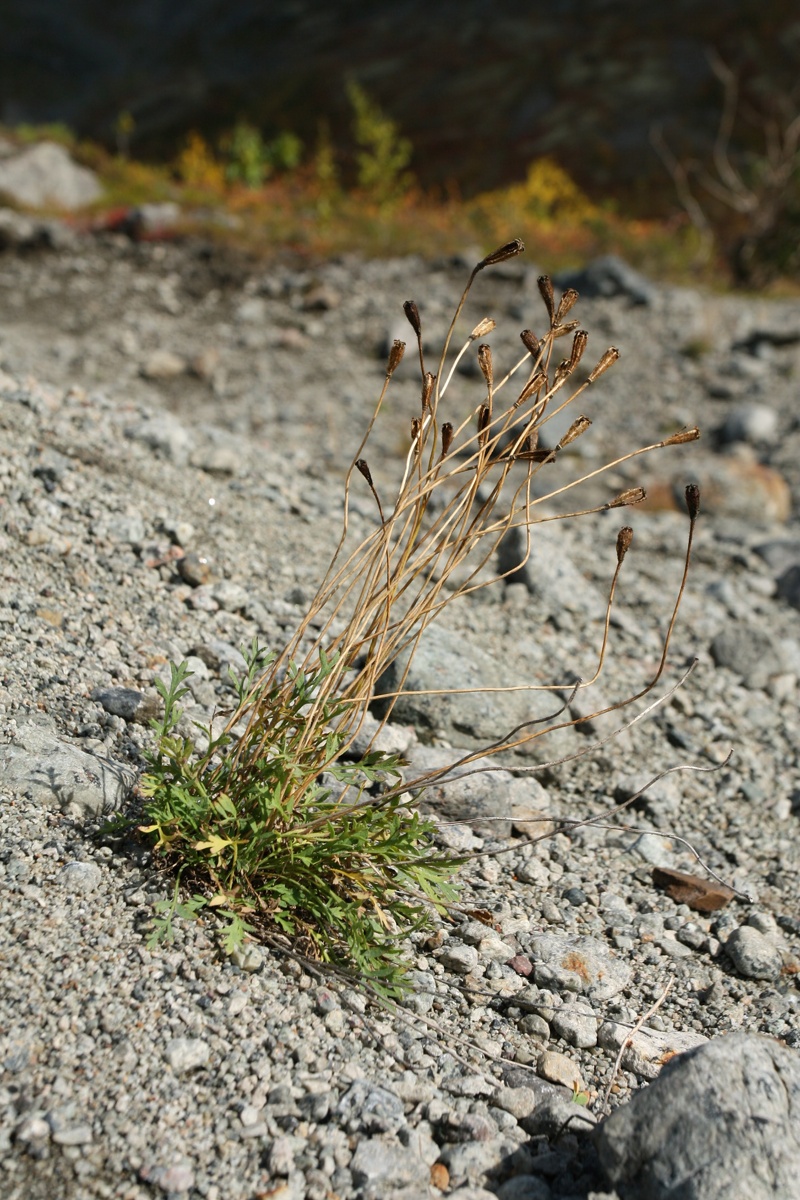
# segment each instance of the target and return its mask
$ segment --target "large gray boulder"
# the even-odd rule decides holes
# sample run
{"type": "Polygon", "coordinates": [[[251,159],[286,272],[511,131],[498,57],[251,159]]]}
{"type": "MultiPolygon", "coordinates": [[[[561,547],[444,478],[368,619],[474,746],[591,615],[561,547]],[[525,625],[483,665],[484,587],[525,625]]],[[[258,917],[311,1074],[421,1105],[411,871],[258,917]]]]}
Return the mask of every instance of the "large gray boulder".
{"type": "Polygon", "coordinates": [[[0,789],[25,796],[44,807],[64,811],[73,810],[83,818],[110,812],[119,808],[133,783],[133,773],[125,766],[86,752],[74,745],[59,738],[54,727],[31,722],[20,729],[11,743],[0,747],[0,789]]]}
{"type": "Polygon", "coordinates": [[[670,1061],[656,1080],[603,1122],[596,1135],[600,1159],[609,1178],[624,1199],[647,1200],[788,1200],[800,1193],[800,1054],[762,1035],[734,1034],[715,1039],[670,1061]]]}
{"type": "MultiPolygon", "coordinates": [[[[533,684],[545,683],[540,667],[516,652],[509,662],[508,656],[485,649],[460,632],[435,625],[424,633],[411,660],[403,691],[392,711],[393,722],[412,724],[419,732],[444,736],[452,746],[471,748],[487,747],[524,722],[538,721],[527,728],[530,733],[571,720],[568,711],[556,716],[564,701],[550,691],[509,691],[493,690],[528,681],[533,684]]],[[[580,744],[573,728],[567,727],[528,742],[517,751],[536,762],[544,762],[574,752],[580,744]]],[[[376,695],[399,689],[410,655],[406,652],[377,680],[376,695]]],[[[379,717],[386,711],[386,702],[377,701],[373,709],[379,717]]]]}

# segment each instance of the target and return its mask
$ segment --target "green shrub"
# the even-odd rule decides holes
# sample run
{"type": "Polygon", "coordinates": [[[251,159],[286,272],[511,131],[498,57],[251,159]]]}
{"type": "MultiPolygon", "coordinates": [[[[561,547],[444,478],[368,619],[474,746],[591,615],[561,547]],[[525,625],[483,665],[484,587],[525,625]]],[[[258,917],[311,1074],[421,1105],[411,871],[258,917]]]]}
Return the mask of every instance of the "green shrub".
{"type": "Polygon", "coordinates": [[[354,122],[353,131],[358,150],[356,157],[358,186],[372,199],[380,205],[388,205],[401,198],[411,185],[413,178],[407,169],[411,161],[412,151],[411,141],[399,134],[397,124],[383,113],[381,109],[355,81],[351,80],[347,85],[347,95],[353,110],[354,122]]]}

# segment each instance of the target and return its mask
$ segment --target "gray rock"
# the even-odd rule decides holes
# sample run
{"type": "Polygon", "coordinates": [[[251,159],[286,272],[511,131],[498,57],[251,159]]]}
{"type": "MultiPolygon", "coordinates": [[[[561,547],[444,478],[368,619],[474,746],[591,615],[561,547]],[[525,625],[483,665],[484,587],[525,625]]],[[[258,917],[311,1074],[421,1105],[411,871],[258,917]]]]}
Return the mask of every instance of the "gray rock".
{"type": "Polygon", "coordinates": [[[351,1133],[362,1131],[373,1134],[395,1132],[404,1121],[404,1102],[389,1089],[365,1080],[356,1080],[342,1098],[337,1107],[337,1113],[351,1133]]]}
{"type": "Polygon", "coordinates": [[[129,513],[127,514],[112,514],[97,523],[96,531],[98,535],[115,543],[122,543],[138,547],[145,541],[146,533],[144,522],[141,516],[137,513],[129,513]]]}
{"type": "Polygon", "coordinates": [[[636,305],[652,305],[657,293],[656,288],[643,276],[617,255],[605,255],[592,260],[583,269],[559,272],[553,278],[559,289],[574,288],[585,298],[624,296],[636,305]]]}
{"type": "Polygon", "coordinates": [[[723,443],[747,442],[756,444],[763,443],[774,444],[778,435],[778,415],[774,409],[766,405],[755,403],[746,403],[735,408],[728,414],[718,432],[719,440],[723,443]]]}
{"type": "MultiPolygon", "coordinates": [[[[464,634],[444,627],[426,630],[414,655],[405,684],[410,693],[427,689],[479,689],[470,693],[444,691],[441,695],[402,695],[392,710],[393,721],[413,724],[415,728],[441,734],[453,745],[474,748],[494,742],[523,722],[548,717],[559,708],[559,702],[548,692],[491,692],[484,689],[537,678],[535,667],[521,654],[512,675],[508,664],[478,645],[470,643],[464,634]]],[[[574,730],[568,729],[529,742],[518,750],[537,761],[544,761],[568,752],[577,745],[574,730]]],[[[396,690],[409,658],[406,653],[400,656],[377,683],[376,694],[396,690]]],[[[375,703],[376,714],[382,716],[386,702],[375,703]]],[[[546,720],[542,725],[529,727],[531,731],[548,726],[546,720]]]]}
{"type": "Polygon", "coordinates": [[[144,203],[133,209],[130,215],[132,230],[137,236],[148,235],[162,235],[173,230],[180,220],[181,216],[180,206],[174,202],[167,201],[158,203],[144,203]]]}
{"type": "Polygon", "coordinates": [[[228,642],[212,637],[190,648],[189,654],[198,658],[211,670],[227,676],[228,668],[232,667],[238,674],[246,669],[245,659],[241,651],[228,642]]]}
{"type": "Polygon", "coordinates": [[[61,741],[50,728],[32,723],[19,730],[14,741],[0,748],[0,776],[5,787],[23,794],[47,807],[64,810],[74,806],[84,814],[96,815],[119,807],[133,782],[133,775],[129,768],[89,754],[66,742],[61,741]]]}
{"type": "Polygon", "coordinates": [[[776,584],[776,592],[778,596],[795,608],[800,608],[800,564],[794,564],[786,569],[778,578],[776,584]]]}
{"type": "Polygon", "coordinates": [[[504,1086],[496,1089],[490,1102],[496,1107],[511,1114],[518,1120],[529,1115],[534,1109],[538,1101],[537,1095],[532,1088],[524,1086],[518,1087],[510,1087],[504,1086]]]}
{"type": "Polygon", "coordinates": [[[157,1163],[144,1165],[139,1172],[139,1176],[143,1181],[153,1185],[169,1195],[175,1195],[187,1192],[194,1187],[195,1175],[190,1165],[184,1161],[178,1161],[168,1165],[157,1163]]]}
{"type": "Polygon", "coordinates": [[[547,1100],[537,1107],[531,1115],[520,1121],[521,1127],[532,1137],[545,1136],[552,1139],[557,1138],[565,1133],[586,1133],[597,1125],[597,1118],[583,1105],[578,1104],[570,1098],[560,1097],[547,1100]]]}
{"type": "Polygon", "coordinates": [[[69,210],[76,209],[93,203],[101,198],[102,190],[98,178],[94,172],[75,163],[65,148],[57,143],[44,141],[0,160],[0,190],[17,202],[34,208],[57,207],[69,210]]]}
{"type": "Polygon", "coordinates": [[[231,962],[241,970],[252,975],[261,970],[267,960],[268,952],[255,941],[244,941],[234,946],[230,955],[231,962]]]}
{"type": "MultiPolygon", "coordinates": [[[[681,800],[681,786],[673,775],[656,781],[630,808],[643,809],[656,819],[673,819],[679,811],[681,800]]],[[[653,779],[653,773],[639,772],[621,777],[614,790],[614,799],[623,804],[634,796],[653,779]]]]}
{"type": "Polygon", "coordinates": [[[765,629],[754,626],[750,623],[732,622],[713,639],[710,649],[715,665],[725,667],[739,674],[748,688],[764,688],[772,675],[781,674],[783,667],[780,652],[771,634],[765,629]]]}
{"type": "Polygon", "coordinates": [[[146,696],[137,689],[121,687],[95,689],[91,694],[93,699],[100,703],[104,710],[110,714],[118,716],[127,721],[145,723],[158,712],[158,703],[154,698],[146,696]]]}
{"type": "Polygon", "coordinates": [[[669,1062],[655,1082],[609,1116],[597,1130],[597,1148],[606,1172],[613,1186],[627,1186],[642,1200],[663,1200],[680,1195],[681,1200],[783,1200],[795,1194],[800,1165],[800,1056],[767,1037],[734,1033],[712,1041],[669,1062]]]}
{"type": "Polygon", "coordinates": [[[498,1200],[550,1200],[552,1192],[548,1184],[541,1176],[528,1174],[514,1176],[509,1179],[498,1188],[496,1194],[498,1200]]]}
{"type": "Polygon", "coordinates": [[[517,1149],[517,1143],[502,1135],[485,1142],[469,1142],[444,1145],[439,1161],[445,1164],[450,1172],[450,1188],[460,1189],[462,1184],[476,1181],[499,1165],[503,1160],[517,1149]]]}
{"type": "Polygon", "coordinates": [[[577,1004],[565,1004],[553,1010],[549,1023],[555,1034],[574,1047],[584,1049],[597,1046],[598,1019],[584,1002],[577,1004]]]}
{"type": "MultiPolygon", "coordinates": [[[[480,759],[419,791],[420,804],[423,810],[434,812],[442,820],[466,823],[474,830],[497,837],[508,837],[511,831],[511,801],[509,793],[512,777],[506,771],[491,771],[484,773],[468,773],[488,761],[480,759]]],[[[409,767],[405,775],[409,781],[434,771],[448,768],[459,756],[457,751],[417,743],[409,751],[409,767]]]]}
{"type": "Polygon", "coordinates": [[[632,1072],[639,1078],[650,1080],[657,1078],[665,1062],[677,1054],[681,1054],[706,1043],[708,1039],[699,1033],[670,1030],[662,1032],[646,1028],[633,1032],[630,1025],[604,1021],[598,1032],[598,1045],[615,1054],[624,1047],[621,1063],[624,1069],[632,1072]]]}
{"type": "Polygon", "coordinates": [[[222,476],[235,475],[242,469],[243,449],[241,445],[221,443],[203,446],[191,453],[190,460],[191,465],[208,473],[222,476]]]}
{"type": "Polygon", "coordinates": [[[552,934],[540,934],[532,939],[532,948],[537,962],[565,980],[564,986],[574,991],[581,991],[593,1001],[601,1003],[611,999],[629,984],[632,972],[631,967],[613,954],[602,941],[586,937],[570,937],[552,934]]]}
{"type": "Polygon", "coordinates": [[[65,1146],[79,1146],[87,1144],[92,1141],[92,1131],[90,1125],[84,1124],[77,1126],[55,1129],[52,1135],[52,1140],[57,1144],[65,1146]]]}
{"type": "Polygon", "coordinates": [[[280,1176],[289,1176],[294,1167],[294,1155],[292,1139],[285,1136],[280,1136],[275,1138],[270,1148],[267,1158],[268,1167],[271,1173],[280,1176]]]}
{"type": "Polygon", "coordinates": [[[129,439],[143,443],[155,452],[168,459],[178,466],[184,466],[188,461],[190,452],[194,444],[193,437],[179,419],[169,414],[156,414],[147,417],[137,424],[126,427],[124,433],[129,439]]]}
{"type": "Polygon", "coordinates": [[[438,956],[440,962],[447,970],[459,974],[467,974],[476,967],[479,959],[478,950],[473,946],[469,946],[455,941],[446,945],[438,956]]]}
{"type": "Polygon", "coordinates": [[[745,977],[753,979],[775,979],[780,973],[782,965],[782,956],[772,940],[757,929],[750,926],[743,926],[733,931],[725,943],[725,951],[735,967],[745,977]]]}
{"type": "Polygon", "coordinates": [[[415,1185],[421,1189],[427,1187],[429,1179],[429,1167],[409,1148],[392,1138],[383,1136],[365,1139],[360,1141],[350,1162],[350,1169],[356,1186],[369,1189],[379,1186],[384,1189],[415,1185]]]}
{"type": "Polygon", "coordinates": [[[7,208],[0,208],[0,250],[11,249],[28,250],[42,248],[65,248],[75,236],[62,221],[34,219],[7,208]]]}
{"type": "Polygon", "coordinates": [[[222,580],[213,585],[210,593],[221,609],[230,612],[240,612],[246,608],[249,602],[249,595],[243,587],[230,580],[222,580]]]}
{"type": "MultiPolygon", "coordinates": [[[[534,530],[530,557],[526,564],[508,577],[510,582],[524,582],[543,612],[563,621],[566,612],[597,620],[604,618],[606,599],[567,554],[557,528],[542,526],[534,530]]],[[[503,539],[498,550],[499,570],[504,573],[519,564],[524,554],[525,544],[520,530],[514,527],[503,539]]]]}
{"type": "Polygon", "coordinates": [[[754,547],[755,552],[761,557],[772,571],[777,574],[782,573],[792,566],[800,566],[800,539],[786,538],[777,538],[759,544],[754,547]]]}
{"type": "Polygon", "coordinates": [[[102,877],[102,871],[96,863],[75,861],[66,864],[58,874],[58,883],[69,892],[75,894],[87,895],[95,891],[100,884],[102,877]]]}
{"type": "Polygon", "coordinates": [[[490,1142],[497,1137],[498,1131],[497,1125],[490,1118],[479,1113],[450,1111],[446,1113],[440,1124],[441,1135],[447,1142],[472,1144],[490,1142]]]}
{"type": "Polygon", "coordinates": [[[14,1141],[24,1144],[48,1141],[52,1131],[49,1123],[43,1117],[31,1116],[23,1119],[16,1127],[14,1131],[14,1141]]]}

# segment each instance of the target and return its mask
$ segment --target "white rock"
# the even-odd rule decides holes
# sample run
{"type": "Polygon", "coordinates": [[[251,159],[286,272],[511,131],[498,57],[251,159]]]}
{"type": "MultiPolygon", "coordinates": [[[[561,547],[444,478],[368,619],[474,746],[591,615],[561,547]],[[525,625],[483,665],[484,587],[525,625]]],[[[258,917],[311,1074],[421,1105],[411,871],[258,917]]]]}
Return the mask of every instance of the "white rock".
{"type": "Polygon", "coordinates": [[[166,1060],[177,1074],[182,1074],[207,1065],[210,1057],[210,1047],[203,1039],[178,1037],[171,1040],[167,1045],[165,1053],[166,1060]]]}
{"type": "Polygon", "coordinates": [[[613,1022],[603,1022],[598,1032],[598,1044],[605,1049],[617,1052],[626,1042],[630,1042],[623,1054],[621,1062],[623,1068],[632,1072],[640,1078],[651,1080],[656,1078],[665,1064],[676,1055],[705,1043],[709,1039],[695,1032],[656,1031],[645,1028],[633,1033],[631,1027],[613,1022]]]}
{"type": "Polygon", "coordinates": [[[92,204],[103,195],[98,178],[94,172],[75,163],[65,148],[57,143],[44,141],[0,160],[0,192],[5,193],[19,203],[38,208],[53,206],[69,210],[92,204]]]}

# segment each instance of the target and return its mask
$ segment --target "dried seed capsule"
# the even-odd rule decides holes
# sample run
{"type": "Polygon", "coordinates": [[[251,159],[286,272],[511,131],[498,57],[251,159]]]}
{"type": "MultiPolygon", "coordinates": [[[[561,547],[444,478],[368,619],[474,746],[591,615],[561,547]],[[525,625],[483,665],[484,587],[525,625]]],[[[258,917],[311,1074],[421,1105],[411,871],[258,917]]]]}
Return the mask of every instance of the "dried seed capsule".
{"type": "Polygon", "coordinates": [[[559,450],[564,448],[583,434],[592,424],[591,420],[584,415],[582,415],[573,422],[564,436],[557,445],[559,450]]]}
{"type": "Polygon", "coordinates": [[[391,377],[399,365],[402,360],[406,346],[406,343],[401,340],[395,340],[390,351],[386,371],[387,377],[391,377]]]}
{"type": "Polygon", "coordinates": [[[547,386],[547,375],[541,371],[537,371],[535,375],[526,383],[514,405],[515,408],[522,404],[532,395],[547,386]]]}
{"type": "Polygon", "coordinates": [[[562,360],[556,368],[554,375],[554,386],[563,382],[571,373],[572,368],[569,360],[562,360]]]}
{"type": "Polygon", "coordinates": [[[421,402],[421,406],[423,412],[430,407],[430,400],[436,376],[429,372],[426,372],[423,378],[421,402]]]}
{"type": "Polygon", "coordinates": [[[549,276],[543,275],[537,278],[537,285],[548,312],[551,325],[554,324],[555,309],[554,302],[554,291],[552,282],[549,276]]]}
{"type": "Polygon", "coordinates": [[[519,239],[515,239],[494,251],[479,262],[475,268],[475,273],[489,266],[496,265],[505,261],[523,252],[525,248],[523,242],[519,239]]]}
{"type": "Polygon", "coordinates": [[[568,288],[562,294],[555,316],[555,323],[558,325],[574,306],[580,296],[575,289],[568,288]]]}
{"type": "Polygon", "coordinates": [[[491,389],[493,384],[493,367],[491,346],[484,343],[478,348],[478,362],[483,375],[488,387],[491,389]]]}
{"type": "Polygon", "coordinates": [[[485,336],[496,328],[496,321],[491,318],[484,318],[472,331],[469,336],[469,341],[474,341],[481,337],[485,336]]]}
{"type": "Polygon", "coordinates": [[[588,340],[588,333],[584,330],[579,330],[575,333],[569,361],[571,371],[577,366],[581,359],[585,350],[588,340]]]}
{"type": "Polygon", "coordinates": [[[453,440],[454,432],[451,422],[444,422],[441,427],[442,449],[442,457],[445,457],[449,452],[453,440]]]}
{"type": "Polygon", "coordinates": [[[620,492],[613,500],[608,503],[608,508],[612,508],[633,505],[643,502],[646,498],[646,490],[640,487],[637,487],[620,492]]]}
{"type": "Polygon", "coordinates": [[[593,383],[619,359],[619,350],[615,347],[610,347],[603,355],[587,379],[589,383],[593,383]]]}
{"type": "Polygon", "coordinates": [[[620,529],[617,538],[616,546],[617,562],[621,564],[631,544],[633,537],[633,530],[630,526],[625,526],[620,529]]]}
{"type": "Polygon", "coordinates": [[[682,430],[671,436],[662,442],[662,446],[678,445],[696,441],[700,436],[700,430],[696,426],[688,429],[682,430]]]}
{"type": "Polygon", "coordinates": [[[418,339],[421,335],[421,322],[417,304],[413,301],[406,301],[403,306],[404,312],[418,339]]]}
{"type": "Polygon", "coordinates": [[[538,357],[540,350],[540,343],[538,339],[531,330],[526,329],[520,332],[520,337],[525,347],[534,358],[538,357]]]}
{"type": "Polygon", "coordinates": [[[700,489],[698,485],[694,484],[689,484],[685,490],[685,499],[689,516],[692,521],[696,519],[698,515],[700,507],[700,489]]]}
{"type": "Polygon", "coordinates": [[[358,459],[355,464],[357,468],[369,485],[374,491],[374,486],[370,470],[367,461],[364,459],[358,459]]]}
{"type": "Polygon", "coordinates": [[[555,326],[552,332],[553,339],[561,338],[578,329],[580,322],[575,320],[559,325],[555,326]]]}

